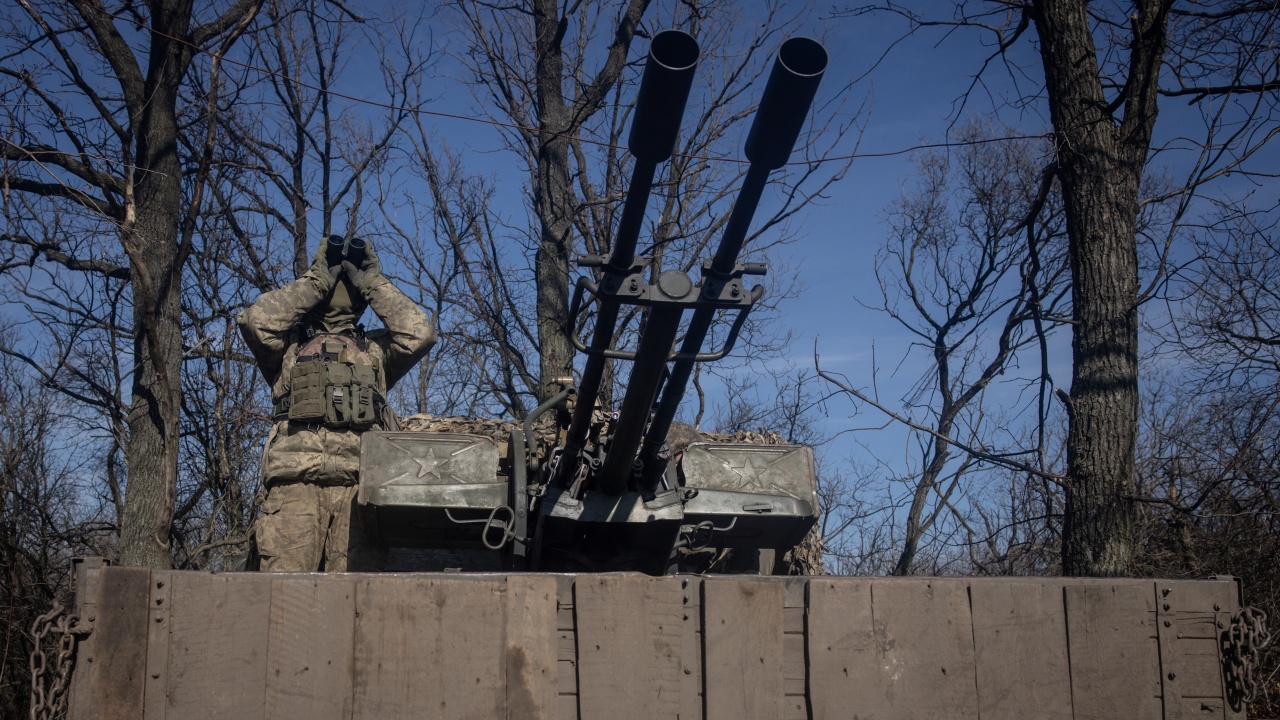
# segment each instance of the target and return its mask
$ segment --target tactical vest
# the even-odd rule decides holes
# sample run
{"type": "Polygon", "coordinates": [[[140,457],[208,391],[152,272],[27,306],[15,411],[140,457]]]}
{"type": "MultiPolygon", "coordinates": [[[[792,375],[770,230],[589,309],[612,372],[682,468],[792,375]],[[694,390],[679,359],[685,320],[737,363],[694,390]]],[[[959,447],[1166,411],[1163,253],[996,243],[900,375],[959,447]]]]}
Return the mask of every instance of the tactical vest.
{"type": "Polygon", "coordinates": [[[364,339],[343,335],[317,334],[300,347],[294,364],[290,371],[286,392],[275,400],[274,419],[318,423],[337,429],[365,430],[378,423],[385,403],[382,391],[382,369],[372,362],[366,350],[364,339]]]}

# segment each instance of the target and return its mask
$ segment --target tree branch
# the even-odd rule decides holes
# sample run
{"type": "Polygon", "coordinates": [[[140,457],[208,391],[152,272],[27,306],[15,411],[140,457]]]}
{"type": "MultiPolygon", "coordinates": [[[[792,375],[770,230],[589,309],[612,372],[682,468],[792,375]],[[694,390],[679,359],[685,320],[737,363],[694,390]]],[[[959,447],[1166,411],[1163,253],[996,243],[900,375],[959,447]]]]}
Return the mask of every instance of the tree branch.
{"type": "Polygon", "coordinates": [[[1042,470],[1030,465],[1012,460],[1007,456],[990,453],[986,451],[955,440],[931,428],[915,422],[889,409],[877,400],[854,388],[845,381],[821,369],[819,356],[815,349],[814,357],[815,369],[819,378],[833,385],[843,392],[877,409],[893,420],[913,430],[924,433],[937,440],[957,448],[976,458],[999,466],[1026,473],[1065,487],[1067,480],[1064,476],[1042,470]]]}
{"type": "Polygon", "coordinates": [[[71,270],[95,273],[113,279],[126,281],[130,279],[129,268],[98,259],[82,259],[76,258],[62,251],[58,244],[46,241],[38,241],[30,237],[0,233],[0,242],[7,242],[28,247],[33,250],[32,256],[25,264],[32,267],[37,256],[43,254],[46,260],[63,266],[71,270]]]}

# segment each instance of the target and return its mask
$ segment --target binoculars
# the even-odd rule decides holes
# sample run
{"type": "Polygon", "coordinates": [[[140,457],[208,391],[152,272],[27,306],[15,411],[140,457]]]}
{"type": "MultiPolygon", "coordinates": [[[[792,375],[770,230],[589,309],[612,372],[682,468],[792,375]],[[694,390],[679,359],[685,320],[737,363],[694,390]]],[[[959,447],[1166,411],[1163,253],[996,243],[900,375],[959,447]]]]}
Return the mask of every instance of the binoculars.
{"type": "Polygon", "coordinates": [[[341,235],[330,235],[327,240],[326,251],[326,262],[331,267],[340,264],[344,261],[349,261],[358,268],[362,266],[366,259],[367,240],[359,238],[346,238],[341,235]]]}

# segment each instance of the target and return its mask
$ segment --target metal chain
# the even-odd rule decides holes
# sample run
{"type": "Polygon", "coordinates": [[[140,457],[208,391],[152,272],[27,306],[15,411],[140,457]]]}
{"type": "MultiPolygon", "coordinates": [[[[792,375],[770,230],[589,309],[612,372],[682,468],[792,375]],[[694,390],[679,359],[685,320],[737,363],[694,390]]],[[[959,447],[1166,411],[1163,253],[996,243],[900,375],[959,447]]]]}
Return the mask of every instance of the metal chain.
{"type": "Polygon", "coordinates": [[[30,720],[59,720],[66,716],[69,684],[77,636],[88,631],[76,627],[78,618],[70,614],[58,603],[50,611],[38,617],[32,624],[33,650],[28,662],[32,679],[29,714],[30,720]],[[52,645],[46,653],[46,644],[52,645]]]}
{"type": "Polygon", "coordinates": [[[1253,607],[1243,607],[1234,614],[1229,625],[1221,635],[1222,654],[1229,701],[1234,709],[1240,709],[1244,704],[1253,702],[1256,697],[1258,688],[1255,674],[1261,651],[1270,643],[1271,635],[1267,628],[1267,617],[1264,612],[1253,607]]]}

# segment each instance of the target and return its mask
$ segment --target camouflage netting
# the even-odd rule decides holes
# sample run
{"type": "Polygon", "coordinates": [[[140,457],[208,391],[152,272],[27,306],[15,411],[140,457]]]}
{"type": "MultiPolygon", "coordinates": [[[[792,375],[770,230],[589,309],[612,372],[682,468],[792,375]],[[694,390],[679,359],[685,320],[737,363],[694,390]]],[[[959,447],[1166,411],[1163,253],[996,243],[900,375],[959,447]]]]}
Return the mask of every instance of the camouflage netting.
{"type": "MultiPolygon", "coordinates": [[[[401,420],[402,429],[406,431],[456,433],[482,436],[492,439],[498,445],[501,455],[505,457],[507,444],[512,431],[521,427],[521,423],[495,419],[451,416],[439,417],[428,414],[416,414],[401,420]]],[[[551,443],[555,442],[556,428],[549,416],[535,424],[535,432],[543,442],[551,443]]]]}
{"type": "MultiPolygon", "coordinates": [[[[401,419],[402,430],[420,432],[442,432],[478,435],[493,439],[504,456],[510,433],[521,425],[515,422],[489,418],[451,417],[439,417],[428,414],[418,414],[401,419]]],[[[701,432],[686,423],[673,423],[668,439],[673,452],[678,452],[694,442],[738,443],[775,445],[788,443],[776,432],[765,430],[740,430],[730,433],[717,433],[701,432]]],[[[799,544],[784,555],[779,569],[788,575],[824,575],[823,554],[824,547],[818,525],[799,544]]],[[[549,417],[537,424],[536,431],[544,442],[555,442],[556,427],[549,417]]]]}
{"type": "MultiPolygon", "coordinates": [[[[498,419],[452,416],[440,417],[429,414],[416,414],[400,420],[404,431],[461,433],[484,436],[499,441],[506,441],[513,430],[520,427],[519,423],[498,419]]],[[[730,433],[712,433],[699,431],[685,423],[673,423],[669,436],[672,447],[682,449],[692,442],[711,442],[765,444],[787,444],[777,432],[762,430],[741,430],[730,433]]],[[[551,441],[555,428],[550,418],[538,422],[536,429],[543,438],[551,441]]]]}
{"type": "Polygon", "coordinates": [[[823,560],[823,553],[825,546],[821,536],[820,524],[814,526],[801,542],[794,548],[786,553],[783,558],[782,565],[786,570],[786,575],[826,575],[823,560]]]}
{"type": "Polygon", "coordinates": [[[428,414],[417,414],[401,419],[402,429],[408,431],[461,433],[484,436],[496,440],[506,440],[512,431],[520,427],[519,423],[487,418],[446,417],[438,417],[428,414]]]}

